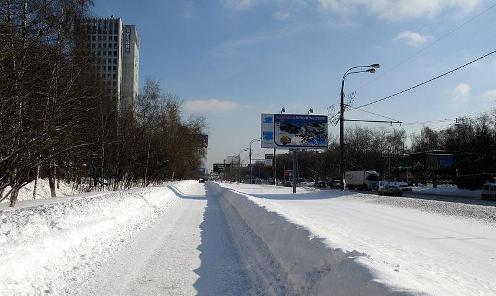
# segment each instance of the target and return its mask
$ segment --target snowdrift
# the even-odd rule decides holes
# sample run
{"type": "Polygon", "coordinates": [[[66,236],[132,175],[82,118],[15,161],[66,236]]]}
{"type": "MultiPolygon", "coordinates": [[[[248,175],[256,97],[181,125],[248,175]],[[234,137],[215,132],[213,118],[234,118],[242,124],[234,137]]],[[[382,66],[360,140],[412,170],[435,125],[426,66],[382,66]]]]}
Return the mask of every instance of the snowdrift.
{"type": "Polygon", "coordinates": [[[346,252],[340,249],[331,249],[323,243],[321,239],[312,236],[308,230],[298,225],[291,223],[281,216],[256,204],[243,195],[214,183],[208,183],[208,189],[219,194],[219,200],[229,225],[232,236],[251,279],[256,286],[255,293],[273,295],[370,295],[412,295],[407,292],[388,287],[376,280],[371,272],[363,265],[357,261],[365,255],[357,252],[346,252]]]}
{"type": "Polygon", "coordinates": [[[64,295],[70,294],[72,290],[71,285],[77,285],[103,261],[121,243],[131,238],[141,229],[151,223],[163,213],[177,197],[173,192],[163,187],[127,191],[78,196],[64,199],[44,200],[44,204],[28,207],[0,209],[0,295],[41,295],[49,293],[64,295]]]}

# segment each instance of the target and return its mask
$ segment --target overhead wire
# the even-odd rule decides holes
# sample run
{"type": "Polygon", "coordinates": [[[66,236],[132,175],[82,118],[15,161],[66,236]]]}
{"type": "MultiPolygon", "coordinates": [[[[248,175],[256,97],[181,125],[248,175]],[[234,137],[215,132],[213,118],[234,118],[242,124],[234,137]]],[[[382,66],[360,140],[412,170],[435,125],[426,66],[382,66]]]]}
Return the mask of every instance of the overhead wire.
{"type": "Polygon", "coordinates": [[[434,77],[405,89],[392,94],[387,96],[380,99],[374,100],[368,103],[361,105],[357,107],[350,107],[350,109],[354,110],[358,109],[378,103],[392,98],[422,86],[448,75],[474,63],[483,59],[496,53],[496,50],[494,50],[464,64],[434,77]]]}
{"type": "Polygon", "coordinates": [[[428,45],[418,50],[418,51],[404,59],[392,67],[382,72],[376,77],[357,87],[354,91],[356,91],[380,79],[407,62],[418,56],[422,53],[431,48],[437,44],[441,41],[445,39],[450,35],[454,33],[473,21],[488,12],[492,9],[496,7],[496,2],[488,7],[459,25],[455,27],[451,30],[444,34],[440,37],[436,39],[428,45]]]}

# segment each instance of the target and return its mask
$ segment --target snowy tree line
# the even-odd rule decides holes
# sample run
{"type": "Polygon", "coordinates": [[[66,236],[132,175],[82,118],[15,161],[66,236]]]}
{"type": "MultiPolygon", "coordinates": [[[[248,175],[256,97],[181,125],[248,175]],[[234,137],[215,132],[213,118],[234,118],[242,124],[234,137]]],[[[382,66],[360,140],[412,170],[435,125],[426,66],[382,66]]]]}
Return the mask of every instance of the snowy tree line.
{"type": "MultiPolygon", "coordinates": [[[[361,170],[374,169],[384,176],[388,175],[390,162],[392,168],[399,165],[399,161],[403,155],[414,152],[420,152],[432,150],[444,150],[456,155],[456,166],[460,174],[496,173],[496,110],[473,117],[458,118],[458,123],[438,130],[427,127],[422,128],[419,132],[408,135],[405,129],[392,129],[357,126],[346,129],[345,136],[345,161],[347,170],[361,170]]],[[[301,177],[323,178],[339,177],[339,147],[337,139],[330,141],[329,149],[324,152],[308,151],[298,153],[299,171],[301,177]]],[[[278,159],[278,176],[282,178],[284,168],[292,169],[292,161],[290,155],[280,155],[278,159]]]]}
{"type": "Polygon", "coordinates": [[[0,200],[9,199],[12,207],[16,204],[19,189],[41,177],[48,177],[53,197],[58,180],[64,179],[80,186],[116,189],[137,184],[146,185],[168,179],[189,177],[194,175],[205,152],[197,135],[204,132],[205,124],[203,119],[192,119],[186,122],[181,119],[181,103],[175,95],[163,94],[157,82],[149,81],[139,99],[136,113],[117,111],[115,99],[105,91],[103,83],[97,76],[93,66],[93,59],[82,46],[85,35],[79,28],[80,21],[90,14],[91,5],[90,1],[72,0],[1,0],[0,5],[0,200]]]}

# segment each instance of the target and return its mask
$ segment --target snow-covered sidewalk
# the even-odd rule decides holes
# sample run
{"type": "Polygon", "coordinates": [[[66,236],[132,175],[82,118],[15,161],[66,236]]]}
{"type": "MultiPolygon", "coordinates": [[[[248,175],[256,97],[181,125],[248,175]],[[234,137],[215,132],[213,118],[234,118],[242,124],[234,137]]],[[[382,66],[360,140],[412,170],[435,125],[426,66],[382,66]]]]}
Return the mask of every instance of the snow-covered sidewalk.
{"type": "Polygon", "coordinates": [[[243,272],[216,197],[206,194],[203,184],[194,181],[183,181],[160,187],[144,188],[118,192],[93,193],[61,198],[21,202],[18,208],[0,208],[0,295],[195,295],[243,295],[249,288],[248,281],[243,272]]]}
{"type": "Polygon", "coordinates": [[[496,224],[458,215],[448,207],[466,206],[429,200],[430,205],[448,209],[444,212],[438,211],[427,211],[423,208],[399,206],[376,202],[374,198],[366,194],[342,193],[338,191],[312,192],[300,188],[296,196],[290,193],[291,188],[276,188],[272,186],[221,184],[223,186],[243,195],[249,200],[281,215],[294,224],[303,226],[316,236],[324,239],[330,249],[339,249],[360,254],[355,260],[370,270],[377,281],[400,290],[429,295],[496,295],[496,283],[493,278],[496,273],[496,224]]]}

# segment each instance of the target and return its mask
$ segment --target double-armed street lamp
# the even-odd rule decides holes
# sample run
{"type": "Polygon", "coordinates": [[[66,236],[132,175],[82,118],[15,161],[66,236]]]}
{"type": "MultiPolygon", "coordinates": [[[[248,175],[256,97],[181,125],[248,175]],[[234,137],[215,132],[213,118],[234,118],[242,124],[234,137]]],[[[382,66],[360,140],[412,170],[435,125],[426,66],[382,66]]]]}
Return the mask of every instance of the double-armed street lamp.
{"type": "Polygon", "coordinates": [[[342,78],[341,90],[340,97],[340,164],[339,168],[341,181],[341,189],[343,192],[345,188],[344,179],[345,170],[344,165],[344,113],[345,109],[344,102],[344,90],[345,80],[347,76],[351,74],[364,73],[375,73],[376,69],[380,68],[380,64],[374,64],[367,66],[357,66],[349,68],[344,74],[342,78]]]}
{"type": "Polygon", "coordinates": [[[241,180],[241,153],[244,152],[248,151],[248,148],[243,148],[245,149],[240,149],[240,150],[238,154],[238,184],[241,180]]]}
{"type": "Polygon", "coordinates": [[[250,184],[253,184],[252,169],[252,144],[255,142],[261,141],[261,138],[257,138],[250,141],[249,150],[249,157],[250,175],[250,184]]]}

